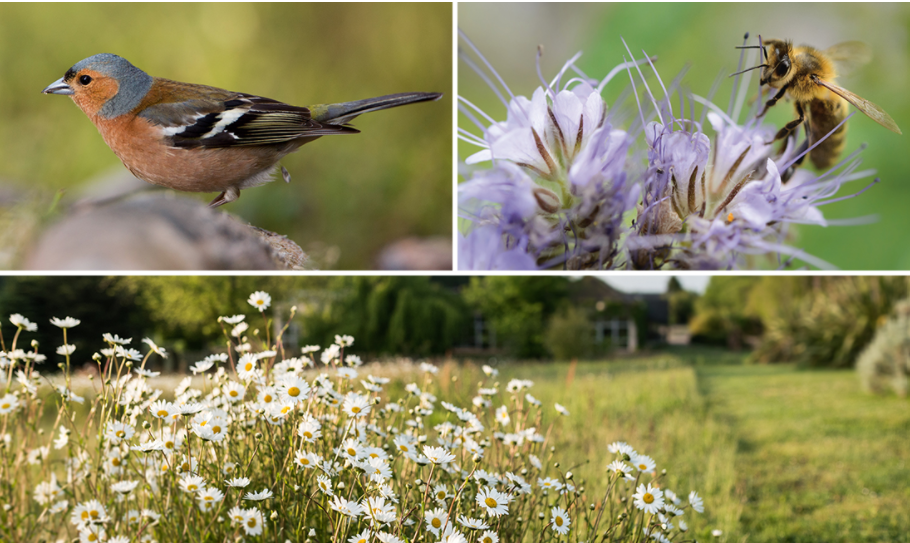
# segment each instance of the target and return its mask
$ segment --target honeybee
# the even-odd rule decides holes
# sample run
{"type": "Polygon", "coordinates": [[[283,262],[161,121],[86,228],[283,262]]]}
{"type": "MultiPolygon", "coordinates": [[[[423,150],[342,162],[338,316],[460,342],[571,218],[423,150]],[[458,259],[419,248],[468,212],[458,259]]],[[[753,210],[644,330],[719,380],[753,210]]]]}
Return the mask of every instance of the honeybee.
{"type": "Polygon", "coordinates": [[[785,139],[806,120],[807,139],[802,150],[828,135],[820,144],[810,151],[809,156],[813,164],[820,169],[828,169],[837,159],[845,146],[846,122],[829,135],[846,117],[848,102],[882,126],[898,134],[902,133],[893,119],[880,107],[834,83],[838,73],[867,62],[872,58],[869,49],[865,44],[853,41],[840,43],[822,51],[806,45],[793,46],[792,42],[774,39],[764,39],[761,46],[745,46],[740,48],[761,48],[765,62],[750,69],[762,68],[761,83],[779,91],[763,105],[759,118],[787,94],[794,102],[798,118],[791,121],[778,131],[773,141],[785,139]]]}

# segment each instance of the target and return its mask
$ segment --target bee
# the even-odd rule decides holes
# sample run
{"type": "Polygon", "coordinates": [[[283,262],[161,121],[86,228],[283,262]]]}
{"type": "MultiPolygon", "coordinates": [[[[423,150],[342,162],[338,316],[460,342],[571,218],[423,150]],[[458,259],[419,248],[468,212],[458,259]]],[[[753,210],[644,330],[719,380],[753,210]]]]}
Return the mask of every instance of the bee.
{"type": "Polygon", "coordinates": [[[765,62],[750,69],[762,68],[761,83],[779,91],[765,103],[759,117],[786,95],[793,100],[798,117],[788,123],[778,131],[772,142],[786,138],[806,121],[807,140],[799,152],[828,136],[808,153],[812,163],[819,169],[826,169],[836,161],[845,146],[846,123],[839,125],[847,116],[847,103],[851,104],[882,126],[898,134],[902,134],[894,120],[879,106],[839,86],[834,82],[838,74],[871,60],[869,48],[864,43],[853,41],[840,43],[822,51],[806,45],[793,46],[792,42],[774,39],[765,39],[760,46],[744,46],[739,48],[760,48],[765,62]]]}

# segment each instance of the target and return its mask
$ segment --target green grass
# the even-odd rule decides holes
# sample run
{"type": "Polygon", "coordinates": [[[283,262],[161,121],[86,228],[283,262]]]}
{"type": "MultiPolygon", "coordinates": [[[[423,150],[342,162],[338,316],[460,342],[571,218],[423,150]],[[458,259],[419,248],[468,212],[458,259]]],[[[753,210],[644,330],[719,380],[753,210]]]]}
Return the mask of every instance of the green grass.
{"type": "MultiPolygon", "coordinates": [[[[573,414],[550,432],[550,443],[560,443],[558,457],[591,460],[573,471],[591,487],[601,487],[609,442],[622,439],[656,460],[658,469],[668,469],[667,486],[682,495],[696,489],[705,498],[706,513],[692,523],[698,540],[710,539],[710,529],[723,530],[721,541],[754,542],[810,542],[909,541],[910,504],[910,450],[907,446],[910,412],[906,400],[864,394],[853,371],[800,371],[791,366],[714,365],[721,356],[734,363],[740,356],[703,350],[686,357],[693,367],[664,356],[613,363],[580,363],[572,370],[570,364],[516,364],[502,368],[499,380],[503,387],[512,376],[536,381],[530,392],[552,412],[553,401],[564,404],[573,414]],[[648,368],[633,372],[637,365],[648,368]]],[[[476,370],[458,370],[459,380],[470,386],[481,376],[476,370]]]]}

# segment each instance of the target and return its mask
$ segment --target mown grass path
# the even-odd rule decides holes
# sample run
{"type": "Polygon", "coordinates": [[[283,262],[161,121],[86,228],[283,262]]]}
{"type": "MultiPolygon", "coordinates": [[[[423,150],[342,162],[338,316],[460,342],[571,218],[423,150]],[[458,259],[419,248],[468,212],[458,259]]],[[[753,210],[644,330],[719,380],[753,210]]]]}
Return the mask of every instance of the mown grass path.
{"type": "Polygon", "coordinates": [[[731,529],[728,540],[756,542],[849,542],[910,541],[910,404],[906,399],[874,396],[863,392],[853,371],[801,371],[792,366],[696,366],[698,388],[712,417],[729,427],[736,440],[734,467],[736,483],[732,498],[743,504],[738,526],[731,529]]]}

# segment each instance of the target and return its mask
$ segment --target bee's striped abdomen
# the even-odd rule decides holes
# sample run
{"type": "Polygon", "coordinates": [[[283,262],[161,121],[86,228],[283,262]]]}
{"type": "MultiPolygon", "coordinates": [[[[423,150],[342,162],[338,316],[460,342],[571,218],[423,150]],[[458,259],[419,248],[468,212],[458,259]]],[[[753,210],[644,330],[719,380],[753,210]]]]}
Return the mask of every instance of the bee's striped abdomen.
{"type": "Polygon", "coordinates": [[[837,161],[846,143],[846,135],[847,123],[843,124],[832,133],[828,135],[847,115],[847,102],[838,96],[826,100],[814,99],[808,103],[809,125],[809,142],[810,146],[827,135],[825,139],[809,153],[810,159],[815,166],[820,169],[827,169],[837,161]]]}

